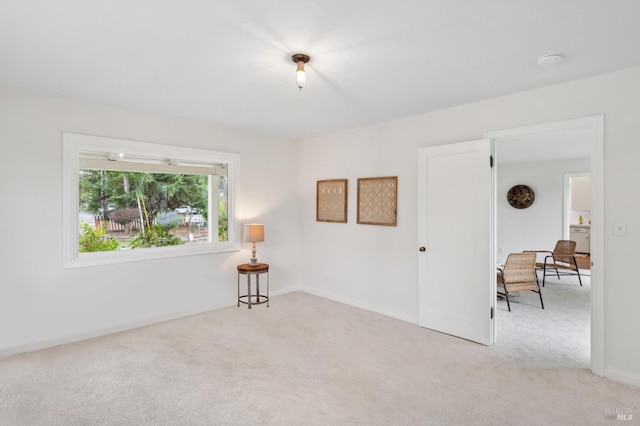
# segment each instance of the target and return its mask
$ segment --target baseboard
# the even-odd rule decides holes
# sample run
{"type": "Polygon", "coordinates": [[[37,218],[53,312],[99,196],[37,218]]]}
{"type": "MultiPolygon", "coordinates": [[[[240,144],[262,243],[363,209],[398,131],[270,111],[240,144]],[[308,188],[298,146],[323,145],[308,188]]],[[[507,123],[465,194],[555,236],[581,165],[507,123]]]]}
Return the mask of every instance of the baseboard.
{"type": "Polygon", "coordinates": [[[270,297],[278,296],[281,295],[297,291],[300,291],[300,288],[296,286],[291,286],[293,287],[289,287],[282,289],[274,291],[270,291],[270,297]]]}
{"type": "MultiPolygon", "coordinates": [[[[41,341],[20,345],[0,349],[0,358],[4,358],[18,354],[37,351],[89,339],[105,336],[138,328],[148,326],[204,313],[237,305],[237,301],[235,297],[227,303],[212,305],[190,311],[169,314],[119,325],[118,326],[78,333],[41,341]]],[[[271,297],[273,297],[300,290],[298,287],[289,287],[269,292],[271,297]]]]}
{"type": "Polygon", "coordinates": [[[319,291],[315,289],[301,288],[297,290],[304,292],[331,300],[380,314],[396,319],[408,322],[414,324],[418,324],[418,319],[409,317],[409,316],[371,304],[361,302],[361,301],[340,296],[327,292],[319,291]]]}
{"type": "Polygon", "coordinates": [[[640,375],[633,374],[625,372],[622,372],[618,370],[605,368],[604,373],[604,377],[616,381],[628,384],[633,386],[640,387],[640,375]]]}

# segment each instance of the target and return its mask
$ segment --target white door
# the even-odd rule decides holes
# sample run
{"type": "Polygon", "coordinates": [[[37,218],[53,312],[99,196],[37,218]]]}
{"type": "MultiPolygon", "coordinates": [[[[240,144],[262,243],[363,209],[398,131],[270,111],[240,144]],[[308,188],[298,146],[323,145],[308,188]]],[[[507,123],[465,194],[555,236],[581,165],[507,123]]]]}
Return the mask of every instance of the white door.
{"type": "Polygon", "coordinates": [[[487,345],[493,342],[493,309],[495,302],[495,273],[493,197],[495,181],[492,165],[492,148],[490,139],[423,148],[419,149],[418,155],[419,263],[419,324],[424,327],[487,345]]]}

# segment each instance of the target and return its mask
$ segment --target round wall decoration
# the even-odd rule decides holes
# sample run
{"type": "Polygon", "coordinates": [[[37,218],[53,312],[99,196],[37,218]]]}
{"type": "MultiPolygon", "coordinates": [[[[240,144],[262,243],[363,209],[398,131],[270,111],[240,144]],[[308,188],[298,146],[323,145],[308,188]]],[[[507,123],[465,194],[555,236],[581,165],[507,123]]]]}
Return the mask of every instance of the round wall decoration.
{"type": "Polygon", "coordinates": [[[529,186],[523,185],[515,185],[508,191],[507,198],[508,203],[513,207],[519,209],[524,209],[530,207],[533,203],[535,199],[535,195],[533,190],[529,186]]]}

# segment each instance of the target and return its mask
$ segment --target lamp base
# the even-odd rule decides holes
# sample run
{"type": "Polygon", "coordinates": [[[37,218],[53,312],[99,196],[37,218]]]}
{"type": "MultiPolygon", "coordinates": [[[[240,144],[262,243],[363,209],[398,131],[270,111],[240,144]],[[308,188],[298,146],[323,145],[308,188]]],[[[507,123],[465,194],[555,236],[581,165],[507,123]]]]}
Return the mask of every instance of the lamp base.
{"type": "Polygon", "coordinates": [[[249,265],[252,266],[256,266],[258,265],[257,258],[251,258],[250,261],[249,265]]]}

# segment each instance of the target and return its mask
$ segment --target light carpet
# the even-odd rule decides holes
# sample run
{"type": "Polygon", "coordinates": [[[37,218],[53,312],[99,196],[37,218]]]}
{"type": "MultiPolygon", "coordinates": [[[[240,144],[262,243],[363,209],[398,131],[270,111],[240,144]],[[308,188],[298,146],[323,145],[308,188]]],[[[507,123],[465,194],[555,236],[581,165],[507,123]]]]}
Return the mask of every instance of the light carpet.
{"type": "MultiPolygon", "coordinates": [[[[590,314],[591,308],[589,271],[581,271],[583,286],[580,286],[576,275],[547,276],[545,286],[541,290],[545,307],[542,311],[538,294],[530,291],[517,292],[510,295],[511,312],[508,311],[506,301],[498,300],[496,315],[496,338],[498,346],[507,350],[513,362],[521,362],[542,367],[551,367],[590,368],[590,314]]],[[[539,271],[540,283],[542,283],[541,275],[539,271]]]]}
{"type": "MultiPolygon", "coordinates": [[[[263,305],[251,309],[232,307],[117,334],[0,360],[0,425],[438,425],[575,425],[609,424],[606,409],[613,407],[636,407],[640,398],[640,389],[597,377],[581,366],[560,367],[559,359],[532,363],[531,352],[522,353],[505,342],[490,348],[432,331],[405,322],[300,292],[273,297],[270,309],[263,305]]],[[[515,313],[527,308],[524,300],[512,307],[515,313]]]]}

